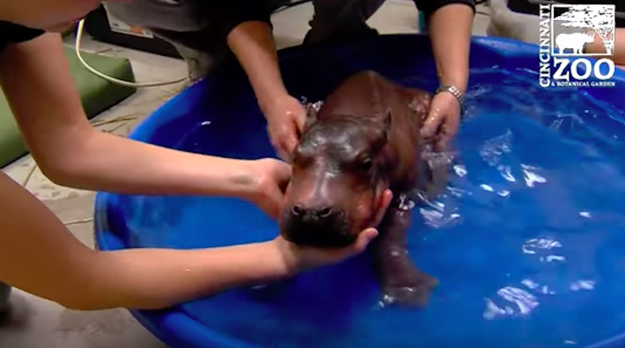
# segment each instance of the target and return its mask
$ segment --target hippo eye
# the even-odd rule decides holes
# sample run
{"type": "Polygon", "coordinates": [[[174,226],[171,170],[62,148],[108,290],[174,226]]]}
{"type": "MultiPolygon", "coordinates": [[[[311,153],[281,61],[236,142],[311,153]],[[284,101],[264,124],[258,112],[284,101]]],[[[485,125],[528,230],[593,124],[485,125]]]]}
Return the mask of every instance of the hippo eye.
{"type": "Polygon", "coordinates": [[[361,159],[359,166],[362,171],[370,171],[372,167],[372,161],[370,158],[366,158],[362,160],[361,159]]]}

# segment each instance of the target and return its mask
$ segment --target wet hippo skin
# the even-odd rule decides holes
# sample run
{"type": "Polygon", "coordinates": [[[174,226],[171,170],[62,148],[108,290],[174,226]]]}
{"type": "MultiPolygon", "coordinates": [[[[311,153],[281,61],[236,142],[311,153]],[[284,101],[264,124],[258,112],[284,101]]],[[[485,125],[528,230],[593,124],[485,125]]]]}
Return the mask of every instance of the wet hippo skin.
{"type": "Polygon", "coordinates": [[[438,284],[436,279],[420,271],[410,259],[407,249],[407,232],[411,222],[410,204],[413,200],[438,194],[446,184],[447,167],[430,168],[422,158],[422,152],[427,148],[430,152],[434,143],[421,138],[420,129],[427,115],[431,96],[427,92],[399,85],[372,71],[363,71],[344,80],[322,104],[318,111],[310,106],[307,124],[298,144],[292,154],[293,175],[286,192],[284,209],[279,219],[281,235],[295,244],[327,248],[343,247],[355,241],[359,231],[376,224],[380,234],[370,246],[384,299],[388,303],[423,306],[427,304],[431,290],[438,284]],[[388,190],[392,191],[392,199],[389,204],[388,190]]]}

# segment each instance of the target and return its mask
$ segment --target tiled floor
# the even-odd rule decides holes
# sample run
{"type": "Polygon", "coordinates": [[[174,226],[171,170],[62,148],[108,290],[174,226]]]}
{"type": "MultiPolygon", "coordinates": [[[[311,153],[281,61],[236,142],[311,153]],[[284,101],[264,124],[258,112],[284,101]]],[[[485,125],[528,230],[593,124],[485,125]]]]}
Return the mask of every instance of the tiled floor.
{"type": "MultiPolygon", "coordinates": [[[[0,347],[21,348],[164,348],[162,344],[141,326],[124,309],[93,312],[80,312],[68,310],[54,303],[34,297],[20,291],[14,291],[11,299],[15,312],[12,321],[0,326],[0,347]]],[[[61,187],[50,182],[37,167],[28,155],[3,170],[20,183],[52,209],[57,215],[79,239],[88,245],[93,246],[92,233],[92,214],[94,193],[61,187]]],[[[143,89],[128,99],[93,119],[93,125],[103,131],[125,136],[133,129],[136,124],[183,88],[183,84],[143,89]]],[[[85,51],[128,57],[131,61],[138,81],[173,80],[186,74],[186,64],[182,61],[92,41],[85,35],[82,46],[85,51]]],[[[390,0],[369,20],[370,24],[382,33],[409,33],[418,31],[417,12],[412,1],[390,0]]],[[[299,44],[308,29],[308,22],[313,12],[311,5],[305,4],[275,14],[273,18],[277,42],[280,48],[299,44]]],[[[480,6],[473,30],[475,35],[484,35],[488,22],[487,11],[480,6]]]]}

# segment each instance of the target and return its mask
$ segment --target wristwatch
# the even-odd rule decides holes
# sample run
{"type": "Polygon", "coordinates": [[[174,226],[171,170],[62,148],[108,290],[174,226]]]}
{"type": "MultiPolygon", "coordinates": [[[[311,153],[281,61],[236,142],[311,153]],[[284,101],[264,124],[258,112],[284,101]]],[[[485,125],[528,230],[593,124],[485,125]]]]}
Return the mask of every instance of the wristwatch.
{"type": "Polygon", "coordinates": [[[460,90],[460,89],[453,85],[442,85],[437,89],[435,94],[437,94],[441,92],[448,92],[452,94],[457,100],[459,104],[461,113],[461,116],[464,112],[464,95],[460,90]]]}

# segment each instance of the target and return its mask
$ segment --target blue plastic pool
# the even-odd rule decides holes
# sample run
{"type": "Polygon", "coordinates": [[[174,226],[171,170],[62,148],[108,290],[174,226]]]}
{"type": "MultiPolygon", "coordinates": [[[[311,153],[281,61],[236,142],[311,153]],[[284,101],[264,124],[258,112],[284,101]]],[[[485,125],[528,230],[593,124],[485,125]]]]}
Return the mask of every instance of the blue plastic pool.
{"type": "MultiPolygon", "coordinates": [[[[508,348],[577,347],[621,347],[625,345],[625,147],[624,141],[625,77],[619,70],[616,88],[542,90],[537,84],[537,47],[501,39],[475,38],[472,45],[470,90],[467,96],[467,116],[454,143],[457,151],[447,191],[429,205],[414,207],[414,223],[409,236],[411,257],[424,270],[440,280],[427,310],[381,308],[375,281],[362,256],[336,266],[318,270],[283,283],[259,289],[236,289],[214,297],[183,304],[167,311],[132,311],[137,319],[172,348],[321,348],[504,347],[508,348]]],[[[221,246],[272,239],[277,234],[277,225],[252,205],[232,198],[131,196],[98,193],[96,205],[96,238],[99,249],[112,250],[129,247],[163,247],[186,248],[221,246]]],[[[265,123],[243,72],[234,66],[206,81],[193,85],[155,112],[130,135],[134,139],[193,152],[240,158],[275,157],[265,132],[265,123]]],[[[281,52],[281,66],[288,90],[295,96],[314,101],[324,98],[343,78],[362,69],[372,69],[400,83],[434,91],[437,82],[428,38],[420,35],[390,35],[340,47],[316,48],[297,47],[281,52]]]]}

